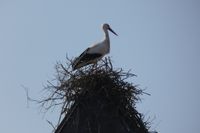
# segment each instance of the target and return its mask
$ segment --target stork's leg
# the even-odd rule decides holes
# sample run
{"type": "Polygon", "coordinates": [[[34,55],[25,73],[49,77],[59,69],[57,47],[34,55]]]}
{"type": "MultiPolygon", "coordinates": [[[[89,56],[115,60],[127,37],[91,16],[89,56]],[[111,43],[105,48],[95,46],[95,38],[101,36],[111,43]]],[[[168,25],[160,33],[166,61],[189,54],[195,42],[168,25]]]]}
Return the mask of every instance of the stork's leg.
{"type": "Polygon", "coordinates": [[[93,70],[97,71],[98,67],[98,62],[101,58],[102,57],[95,59],[97,60],[93,60],[92,64],[93,62],[92,70],[95,71],[93,70]]]}
{"type": "Polygon", "coordinates": [[[94,62],[92,67],[94,71],[95,70],[97,69],[97,62],[94,62]]]}
{"type": "Polygon", "coordinates": [[[95,72],[96,72],[98,68],[98,64],[96,63],[99,61],[94,61],[92,67],[92,71],[95,72]]]}

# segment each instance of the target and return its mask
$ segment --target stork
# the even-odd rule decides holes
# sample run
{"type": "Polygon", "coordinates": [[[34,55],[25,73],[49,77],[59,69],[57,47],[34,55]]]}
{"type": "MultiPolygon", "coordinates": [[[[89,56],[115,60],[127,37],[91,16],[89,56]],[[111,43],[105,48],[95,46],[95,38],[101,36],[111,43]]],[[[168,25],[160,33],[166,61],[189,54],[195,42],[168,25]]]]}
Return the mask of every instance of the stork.
{"type": "Polygon", "coordinates": [[[109,25],[110,24],[104,23],[106,24],[103,24],[102,28],[104,32],[104,38],[101,42],[97,43],[90,47],[85,50],[79,57],[75,58],[75,59],[72,64],[73,71],[74,70],[75,70],[84,66],[91,64],[96,64],[98,61],[99,60],[104,57],[104,56],[110,52],[110,42],[108,30],[110,31],[117,36],[118,36],[111,28],[109,25]]]}

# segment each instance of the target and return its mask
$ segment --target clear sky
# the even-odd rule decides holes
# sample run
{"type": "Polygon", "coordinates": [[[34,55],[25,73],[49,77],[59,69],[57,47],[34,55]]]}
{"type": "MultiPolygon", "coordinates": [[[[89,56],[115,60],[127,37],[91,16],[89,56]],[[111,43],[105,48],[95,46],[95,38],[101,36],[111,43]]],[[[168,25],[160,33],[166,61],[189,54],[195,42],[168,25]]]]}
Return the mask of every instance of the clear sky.
{"type": "Polygon", "coordinates": [[[117,37],[110,33],[111,43],[111,56],[115,67],[122,67],[125,71],[130,69],[138,76],[132,79],[133,84],[139,84],[141,88],[146,90],[152,96],[142,96],[142,102],[137,105],[140,112],[145,114],[153,120],[151,129],[164,133],[198,133],[200,129],[200,100],[199,96],[200,90],[200,0],[125,0],[121,2],[114,0],[84,0],[80,1],[76,0],[0,0],[0,132],[9,133],[50,133],[52,129],[45,119],[56,122],[58,115],[56,111],[43,115],[37,105],[31,103],[27,109],[25,90],[21,86],[23,85],[28,87],[31,95],[37,98],[41,97],[41,91],[47,80],[52,80],[55,73],[54,66],[57,61],[65,62],[66,52],[70,58],[79,55],[82,51],[93,43],[102,39],[102,35],[101,24],[105,22],[109,23],[115,32],[120,35],[117,37]]]}

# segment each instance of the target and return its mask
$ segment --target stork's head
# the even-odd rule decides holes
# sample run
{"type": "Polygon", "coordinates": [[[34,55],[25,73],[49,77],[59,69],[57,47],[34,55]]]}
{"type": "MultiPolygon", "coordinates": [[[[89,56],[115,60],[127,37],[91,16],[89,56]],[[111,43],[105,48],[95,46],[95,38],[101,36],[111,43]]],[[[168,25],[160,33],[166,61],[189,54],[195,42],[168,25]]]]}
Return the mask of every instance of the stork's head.
{"type": "Polygon", "coordinates": [[[105,23],[106,24],[102,24],[104,25],[102,26],[104,31],[109,30],[110,31],[117,36],[119,36],[110,28],[109,24],[105,23]]]}

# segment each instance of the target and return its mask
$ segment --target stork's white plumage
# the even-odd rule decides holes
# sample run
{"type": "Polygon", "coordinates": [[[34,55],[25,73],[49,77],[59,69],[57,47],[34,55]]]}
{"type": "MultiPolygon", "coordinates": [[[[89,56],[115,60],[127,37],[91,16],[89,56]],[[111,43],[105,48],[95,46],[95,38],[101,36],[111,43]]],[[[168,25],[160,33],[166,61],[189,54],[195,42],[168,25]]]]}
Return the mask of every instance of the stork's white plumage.
{"type": "Polygon", "coordinates": [[[78,57],[73,61],[73,66],[72,64],[73,70],[80,68],[89,64],[93,64],[98,62],[97,61],[101,59],[102,57],[110,52],[110,42],[108,30],[112,32],[113,34],[117,35],[110,27],[108,24],[103,24],[102,28],[104,32],[104,39],[100,42],[88,48],[78,57]]]}

